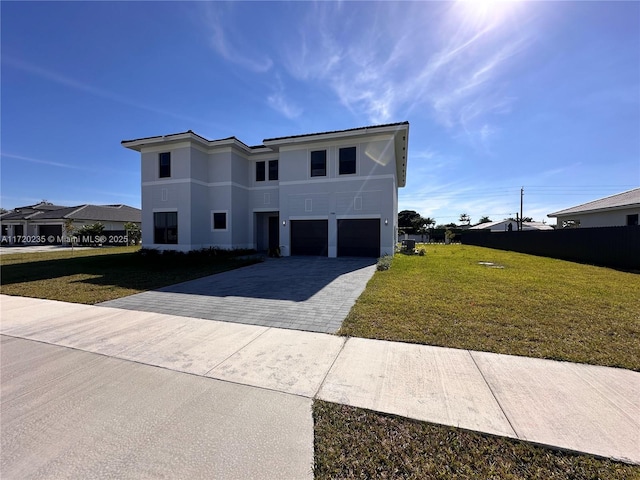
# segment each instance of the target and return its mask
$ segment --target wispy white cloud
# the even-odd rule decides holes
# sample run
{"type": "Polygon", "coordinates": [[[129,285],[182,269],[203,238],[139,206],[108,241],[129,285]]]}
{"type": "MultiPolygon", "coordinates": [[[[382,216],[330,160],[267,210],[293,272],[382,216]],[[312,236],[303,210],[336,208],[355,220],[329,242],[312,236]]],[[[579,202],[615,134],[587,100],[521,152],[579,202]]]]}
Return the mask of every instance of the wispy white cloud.
{"type": "Polygon", "coordinates": [[[277,111],[286,117],[290,119],[294,119],[298,117],[302,114],[303,110],[299,107],[287,99],[285,95],[282,91],[278,91],[268,96],[267,101],[270,107],[277,111]]]}
{"type": "Polygon", "coordinates": [[[198,119],[169,111],[152,107],[130,99],[124,96],[86,83],[62,74],[58,72],[3,54],[2,59],[2,63],[64,86],[125,105],[158,114],[172,117],[189,122],[189,124],[210,125],[208,122],[204,122],[198,119]]]}
{"type": "Polygon", "coordinates": [[[63,163],[46,160],[38,159],[30,157],[19,155],[3,152],[0,153],[0,158],[5,158],[39,164],[52,166],[56,167],[63,168],[78,170],[85,170],[87,169],[81,166],[63,163]]]}
{"type": "Polygon", "coordinates": [[[351,8],[341,12],[342,22],[335,22],[335,3],[320,3],[298,27],[300,41],[288,44],[283,62],[291,75],[300,80],[312,80],[330,87],[344,106],[357,113],[364,113],[372,123],[381,123],[408,116],[416,110],[430,111],[436,121],[447,128],[460,129],[474,142],[481,146],[497,129],[488,123],[487,116],[508,113],[515,98],[505,93],[503,75],[515,57],[526,49],[529,42],[523,33],[505,26],[500,16],[485,15],[479,19],[461,10],[457,4],[438,4],[420,2],[413,4],[395,4],[391,3],[367,4],[367,9],[351,8]],[[353,27],[349,42],[342,41],[345,25],[353,27]]]}
{"type": "Polygon", "coordinates": [[[299,117],[303,113],[303,109],[287,97],[284,87],[279,75],[276,78],[275,91],[267,97],[267,102],[270,107],[284,116],[289,119],[294,119],[299,117]]]}
{"type": "Polygon", "coordinates": [[[134,172],[125,170],[106,167],[95,168],[84,165],[60,162],[54,161],[6,152],[0,152],[0,158],[3,162],[7,159],[15,160],[60,168],[103,174],[114,173],[119,175],[128,174],[134,174],[134,172]]]}
{"type": "Polygon", "coordinates": [[[411,152],[410,167],[413,174],[408,180],[411,184],[413,178],[417,179],[421,182],[433,179],[439,179],[444,170],[453,170],[459,163],[460,159],[454,155],[445,154],[432,148],[427,148],[422,150],[414,150],[411,152]]]}
{"type": "Polygon", "coordinates": [[[134,193],[128,193],[117,191],[108,190],[86,189],[82,189],[82,191],[86,191],[91,193],[93,195],[103,195],[107,197],[119,197],[135,199],[140,201],[140,192],[134,193]]]}
{"type": "Polygon", "coordinates": [[[540,179],[540,183],[545,183],[547,179],[552,178],[558,178],[558,175],[563,174],[567,172],[574,172],[579,169],[583,162],[574,162],[574,163],[556,168],[541,172],[536,176],[540,179]]]}
{"type": "Polygon", "coordinates": [[[225,4],[216,2],[208,3],[203,3],[204,18],[210,35],[210,44],[217,54],[218,54],[226,60],[254,72],[267,72],[272,68],[273,62],[269,56],[256,53],[256,45],[251,45],[251,49],[243,44],[242,36],[242,32],[238,30],[230,30],[230,25],[237,25],[238,23],[225,21],[225,14],[229,8],[233,8],[233,5],[225,4]]]}
{"type": "MultiPolygon", "coordinates": [[[[270,45],[270,38],[265,38],[265,45],[248,44],[248,38],[237,28],[240,9],[231,4],[206,4],[203,8],[212,47],[221,57],[250,71],[266,73],[277,77],[283,70],[302,85],[331,92],[343,106],[358,116],[365,115],[371,123],[382,123],[409,118],[416,110],[428,113],[441,125],[463,135],[473,146],[484,149],[499,131],[490,120],[493,115],[508,114],[516,98],[508,92],[507,74],[511,65],[530,43],[525,30],[510,23],[506,14],[512,7],[503,1],[496,12],[463,5],[471,2],[387,2],[367,3],[313,2],[290,8],[290,29],[270,45]]],[[[267,103],[288,118],[295,118],[301,113],[283,87],[268,95],[267,103]]]]}

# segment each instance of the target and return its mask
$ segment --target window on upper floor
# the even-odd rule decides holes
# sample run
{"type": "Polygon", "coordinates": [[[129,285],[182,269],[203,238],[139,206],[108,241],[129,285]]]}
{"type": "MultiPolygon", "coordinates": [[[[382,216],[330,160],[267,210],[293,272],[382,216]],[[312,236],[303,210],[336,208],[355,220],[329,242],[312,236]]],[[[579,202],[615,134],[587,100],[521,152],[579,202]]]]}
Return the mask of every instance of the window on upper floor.
{"type": "Polygon", "coordinates": [[[171,152],[164,152],[159,154],[159,178],[166,178],[171,176],[171,152]]]}
{"type": "Polygon", "coordinates": [[[213,212],[212,221],[213,230],[227,230],[227,212],[213,212]]]}
{"type": "Polygon", "coordinates": [[[269,170],[268,177],[270,181],[278,180],[278,160],[270,160],[268,166],[269,170]]]}
{"type": "Polygon", "coordinates": [[[639,225],[639,214],[629,214],[631,215],[627,215],[627,221],[626,225],[629,226],[635,226],[639,225]]]}
{"type": "Polygon", "coordinates": [[[311,167],[311,177],[322,176],[326,176],[326,150],[320,150],[316,151],[311,151],[311,159],[310,163],[311,167]]]}
{"type": "Polygon", "coordinates": [[[261,162],[256,162],[256,181],[259,182],[265,181],[265,162],[263,161],[259,161],[261,162]]]}
{"type": "Polygon", "coordinates": [[[154,243],[159,244],[178,244],[178,235],[177,212],[154,212],[154,243]]]}
{"type": "Polygon", "coordinates": [[[356,174],[356,147],[348,147],[344,148],[339,148],[339,175],[356,174]]]}

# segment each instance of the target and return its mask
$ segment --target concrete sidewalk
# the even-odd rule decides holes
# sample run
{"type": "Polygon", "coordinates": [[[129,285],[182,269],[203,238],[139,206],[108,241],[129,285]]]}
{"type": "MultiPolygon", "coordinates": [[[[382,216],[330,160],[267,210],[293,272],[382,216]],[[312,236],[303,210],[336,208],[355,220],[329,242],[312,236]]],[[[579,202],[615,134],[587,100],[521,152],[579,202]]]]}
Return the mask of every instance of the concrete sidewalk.
{"type": "Polygon", "coordinates": [[[436,347],[364,339],[206,320],[169,315],[16,297],[0,296],[2,335],[39,341],[191,374],[313,399],[317,398],[411,418],[530,441],[536,443],[640,464],[640,373],[627,370],[436,347]]]}

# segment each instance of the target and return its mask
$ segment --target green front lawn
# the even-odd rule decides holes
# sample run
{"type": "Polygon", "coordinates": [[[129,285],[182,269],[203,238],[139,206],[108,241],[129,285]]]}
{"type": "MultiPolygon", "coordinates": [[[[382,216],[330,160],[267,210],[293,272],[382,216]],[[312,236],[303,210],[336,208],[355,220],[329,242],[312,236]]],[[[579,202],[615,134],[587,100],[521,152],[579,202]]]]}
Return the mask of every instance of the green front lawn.
{"type": "Polygon", "coordinates": [[[640,370],[640,275],[553,259],[466,245],[418,245],[426,250],[426,256],[395,255],[390,271],[377,271],[346,319],[339,334],[364,337],[578,362],[640,370]],[[479,262],[489,262],[495,265],[484,265],[479,262]]]}
{"type": "Polygon", "coordinates": [[[194,254],[162,254],[141,255],[138,247],[107,247],[88,250],[63,250],[54,252],[0,255],[1,277],[0,293],[88,304],[93,304],[186,281],[255,263],[257,259],[237,259],[232,252],[213,252],[194,254]]]}

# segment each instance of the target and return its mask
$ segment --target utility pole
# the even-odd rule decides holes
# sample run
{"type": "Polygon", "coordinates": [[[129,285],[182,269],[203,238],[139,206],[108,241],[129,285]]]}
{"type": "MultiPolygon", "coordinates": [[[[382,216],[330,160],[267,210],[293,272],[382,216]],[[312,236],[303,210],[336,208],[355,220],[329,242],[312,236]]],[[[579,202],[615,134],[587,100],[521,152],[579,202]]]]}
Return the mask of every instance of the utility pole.
{"type": "Polygon", "coordinates": [[[519,230],[522,231],[523,229],[522,221],[523,217],[523,191],[524,191],[523,187],[521,187],[520,196],[520,215],[519,230]]]}

